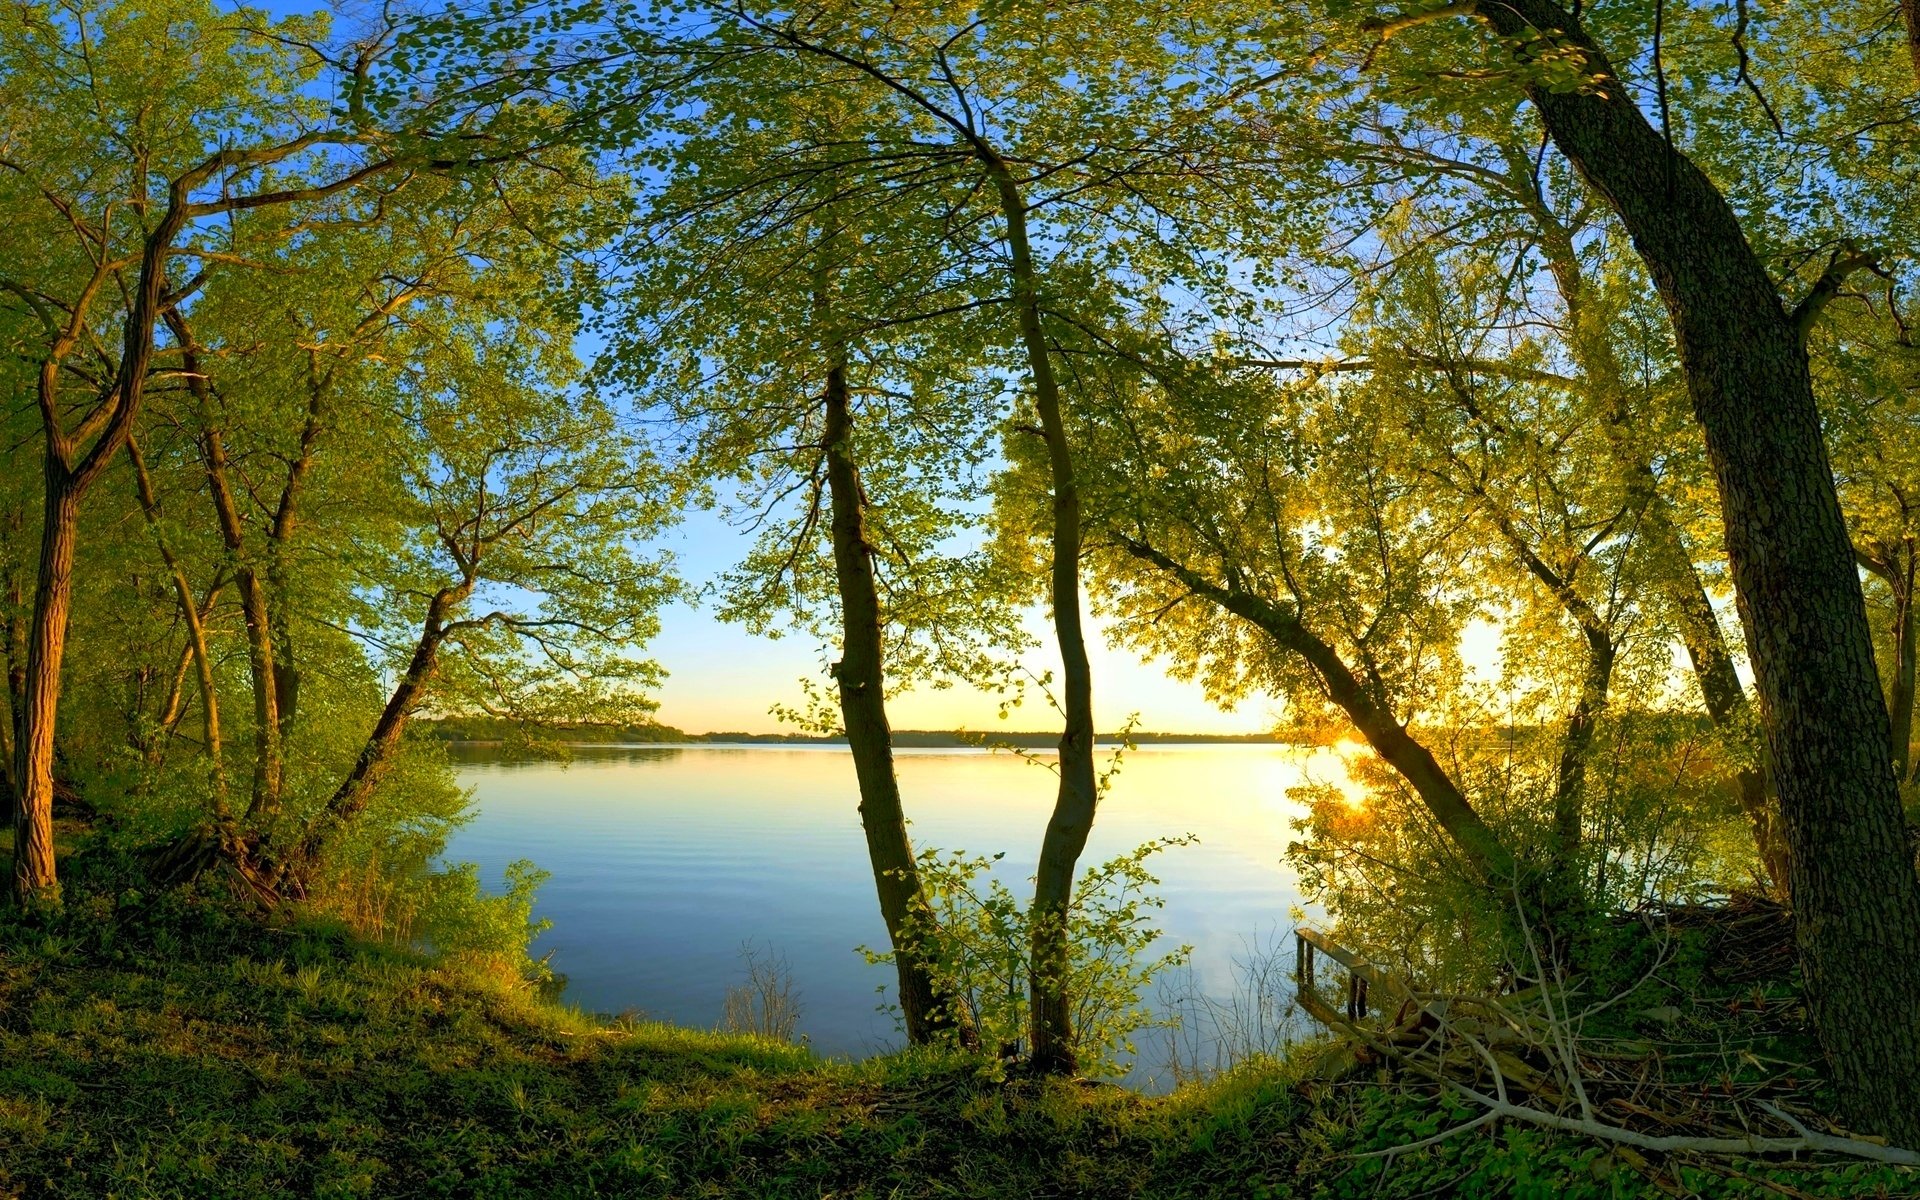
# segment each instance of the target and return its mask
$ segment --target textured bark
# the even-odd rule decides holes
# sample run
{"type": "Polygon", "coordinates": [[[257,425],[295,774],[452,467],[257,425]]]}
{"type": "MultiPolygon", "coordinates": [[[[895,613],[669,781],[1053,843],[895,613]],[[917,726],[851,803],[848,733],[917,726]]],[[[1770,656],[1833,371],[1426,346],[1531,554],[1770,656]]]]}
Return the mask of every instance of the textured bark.
{"type": "Polygon", "coordinates": [[[279,810],[283,778],[283,760],[271,620],[266,590],[247,554],[244,526],[231,484],[228,455],[210,387],[199,363],[197,346],[183,317],[169,312],[167,322],[183,349],[186,379],[200,411],[202,456],[209,492],[242,607],[254,704],[253,721],[255,737],[254,769],[246,818],[251,824],[271,818],[279,810]]]}
{"type": "MultiPolygon", "coordinates": [[[[135,475],[137,496],[173,584],[187,634],[186,651],[197,674],[201,703],[203,747],[208,759],[213,806],[217,817],[224,822],[228,820],[217,685],[208,649],[201,614],[184,569],[160,526],[162,514],[138,440],[129,436],[126,451],[135,475]]],[[[177,699],[161,724],[168,728],[177,717],[177,699]]],[[[180,694],[176,681],[174,695],[180,694]]]]}
{"type": "Polygon", "coordinates": [[[1006,225],[1011,261],[1012,293],[1048,458],[1052,491],[1050,599],[1054,629],[1063,664],[1061,695],[1065,721],[1058,752],[1058,790],[1036,868],[1030,963],[1031,1066],[1042,1073],[1072,1073],[1078,1065],[1066,977],[1071,957],[1069,922],[1077,863],[1091,832],[1098,801],[1089,661],[1082,624],[1079,569],[1082,538],[1079,490],[1058,387],[1041,322],[1037,274],[1031,254],[1024,201],[1007,165],[996,156],[987,159],[1006,225]]]}
{"type": "Polygon", "coordinates": [[[1849,1122],[1911,1144],[1920,1142],[1920,896],[1893,774],[1889,724],[1879,689],[1858,575],[1827,458],[1807,360],[1797,328],[1726,200],[1700,170],[1655,130],[1571,14],[1548,0],[1504,0],[1477,7],[1491,27],[1524,48],[1545,37],[1578,48],[1599,84],[1589,91],[1557,93],[1538,85],[1528,91],[1552,141],[1619,216],[1646,264],[1673,323],[1679,356],[1719,486],[1730,567],[1755,673],[1789,846],[1797,931],[1810,1009],[1849,1122]]]}
{"type": "Polygon", "coordinates": [[[1388,707],[1367,688],[1331,645],[1322,640],[1288,611],[1245,590],[1217,584],[1153,546],[1131,538],[1123,543],[1128,552],[1170,574],[1191,592],[1257,627],[1278,645],[1306,661],[1325,688],[1330,699],[1342,709],[1368,743],[1409,785],[1480,878],[1504,894],[1515,880],[1516,860],[1508,847],[1487,826],[1449,774],[1422,744],[1412,737],[1388,707]]]}
{"type": "Polygon", "coordinates": [[[974,1042],[964,998],[943,993],[929,969],[923,945],[933,923],[908,832],[892,751],[890,724],[885,705],[884,656],[880,604],[865,522],[866,501],[851,444],[853,422],[845,364],[830,366],[825,387],[823,445],[831,510],[830,529],[842,621],[842,655],[832,670],[860,794],[859,810],[881,910],[893,950],[903,1019],[910,1044],[928,1044],[943,1032],[958,1031],[964,1044],[974,1042]]]}
{"type": "Polygon", "coordinates": [[[27,645],[27,668],[19,713],[20,735],[16,745],[14,775],[19,787],[15,812],[13,894],[21,904],[58,902],[59,894],[52,831],[54,741],[61,672],[72,594],[72,571],[77,538],[81,490],[66,469],[49,455],[46,471],[44,521],[33,614],[27,645]]]}

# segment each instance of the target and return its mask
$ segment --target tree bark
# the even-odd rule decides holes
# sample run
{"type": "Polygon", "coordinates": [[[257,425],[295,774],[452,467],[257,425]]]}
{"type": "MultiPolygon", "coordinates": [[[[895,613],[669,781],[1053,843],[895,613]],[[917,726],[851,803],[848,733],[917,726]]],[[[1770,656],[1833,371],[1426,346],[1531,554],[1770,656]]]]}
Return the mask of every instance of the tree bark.
{"type": "Polygon", "coordinates": [[[985,162],[996,188],[1010,247],[1012,293],[1048,456],[1052,490],[1050,601],[1056,638],[1062,658],[1062,699],[1064,726],[1058,749],[1058,787],[1054,808],[1042,842],[1031,912],[1030,984],[1031,1066],[1041,1073],[1070,1074],[1078,1068],[1067,976],[1071,967],[1070,919],[1077,862],[1091,833],[1098,801],[1089,659],[1085,644],[1080,605],[1081,504],[1059,390],[1042,327],[1037,275],[1031,252],[1023,198],[1007,164],[995,155],[985,162]]]}
{"type": "Polygon", "coordinates": [[[27,646],[27,665],[19,714],[20,733],[15,748],[14,776],[19,786],[14,824],[13,895],[20,904],[59,903],[59,893],[52,830],[54,740],[61,672],[70,608],[81,489],[63,464],[50,452],[45,466],[44,521],[32,619],[27,646]]]}
{"type": "Polygon", "coordinates": [[[1726,200],[1699,168],[1654,129],[1573,15],[1549,0],[1503,0],[1478,6],[1479,15],[1526,54],[1543,41],[1577,48],[1596,82],[1588,90],[1560,92],[1532,83],[1527,92],[1555,145],[1621,217],[1671,317],[1683,370],[1719,486],[1729,561],[1759,692],[1789,846],[1796,922],[1810,1009],[1848,1121],[1910,1144],[1920,1143],[1920,894],[1893,774],[1890,731],[1875,669],[1861,589],[1826,453],[1806,355],[1797,328],[1726,200]]]}
{"type": "Polygon", "coordinates": [[[187,634],[187,648],[196,671],[201,701],[204,750],[208,758],[213,808],[223,824],[228,821],[217,686],[199,609],[184,569],[161,528],[161,511],[138,439],[128,437],[127,454],[134,471],[138,499],[173,584],[187,634]]]}
{"type": "Polygon", "coordinates": [[[933,977],[924,947],[933,923],[910,840],[893,759],[890,725],[885,706],[884,653],[880,605],[865,522],[866,501],[851,444],[852,418],[845,362],[835,362],[828,370],[825,388],[823,446],[831,508],[830,530],[842,618],[842,656],[832,669],[860,794],[859,810],[881,910],[894,954],[902,1015],[910,1044],[931,1044],[940,1033],[957,1031],[966,1045],[974,1042],[965,998],[946,993],[933,977]]]}

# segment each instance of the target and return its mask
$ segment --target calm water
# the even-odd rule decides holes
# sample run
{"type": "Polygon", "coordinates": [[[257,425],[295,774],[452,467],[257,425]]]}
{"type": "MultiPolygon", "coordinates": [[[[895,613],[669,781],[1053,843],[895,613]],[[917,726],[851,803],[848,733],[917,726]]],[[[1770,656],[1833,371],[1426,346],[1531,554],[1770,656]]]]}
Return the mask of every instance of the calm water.
{"type": "MultiPolygon", "coordinates": [[[[554,925],[535,945],[568,980],[566,1000],[593,1011],[625,1010],[696,1027],[717,1024],[726,990],[744,977],[740,948],[748,943],[786,957],[804,1005],[799,1028],[822,1053],[860,1055],[899,1044],[891,1017],[876,1010],[892,972],[865,964],[854,947],[885,945],[859,823],[852,761],[842,747],[582,747],[571,764],[463,762],[459,776],[473,790],[478,816],[452,840],[449,858],[477,862],[490,881],[514,858],[529,858],[553,875],[540,891],[535,913],[554,925]]],[[[1293,873],[1281,862],[1298,810],[1287,790],[1305,779],[1342,780],[1340,761],[1332,752],[1273,745],[1148,746],[1130,753],[1102,807],[1084,863],[1098,862],[1156,837],[1193,833],[1200,843],[1165,851],[1155,859],[1167,906],[1157,915],[1168,945],[1193,945],[1191,985],[1223,999],[1236,991],[1236,963],[1254,946],[1284,945],[1300,902],[1293,873]]],[[[897,764],[916,845],[1005,854],[1001,875],[1023,899],[1055,790],[1051,771],[1010,754],[968,750],[902,750],[897,764]]],[[[1134,1081],[1148,1085],[1166,1056],[1158,1038],[1143,1043],[1134,1081]]]]}

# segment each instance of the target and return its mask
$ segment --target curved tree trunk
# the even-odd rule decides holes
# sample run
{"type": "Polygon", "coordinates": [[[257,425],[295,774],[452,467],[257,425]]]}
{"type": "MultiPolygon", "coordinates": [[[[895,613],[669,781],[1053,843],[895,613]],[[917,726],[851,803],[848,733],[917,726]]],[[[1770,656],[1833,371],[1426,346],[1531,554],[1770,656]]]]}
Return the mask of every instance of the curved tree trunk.
{"type": "Polygon", "coordinates": [[[415,650],[361,750],[353,767],[322,811],[308,824],[287,866],[297,878],[316,864],[333,837],[364,810],[398,747],[410,717],[422,701],[437,670],[439,651],[450,630],[449,618],[472,592],[472,581],[439,590],[431,600],[415,650]]]}
{"type": "Polygon", "coordinates": [[[823,446],[831,508],[830,530],[842,616],[842,656],[832,669],[860,794],[859,810],[881,910],[893,950],[905,1028],[910,1044],[928,1044],[942,1031],[958,1031],[964,1044],[975,1042],[965,998],[943,993],[929,968],[923,944],[931,929],[933,914],[927,903],[908,832],[892,752],[890,725],[885,706],[884,655],[880,606],[865,523],[866,502],[851,445],[852,417],[845,364],[837,361],[828,370],[825,388],[823,446]]]}
{"type": "Polygon", "coordinates": [[[1860,584],[1827,457],[1805,351],[1796,325],[1723,196],[1697,166],[1656,131],[1572,14],[1551,0],[1502,0],[1476,9],[1497,32],[1523,45],[1568,44],[1583,54],[1599,88],[1562,92],[1532,84],[1528,95],[1556,146],[1620,216],[1672,318],[1679,355],[1719,487],[1732,576],[1759,688],[1788,842],[1798,938],[1814,1024],[1831,1066],[1845,1115],[1855,1126],[1920,1144],[1920,894],[1893,774],[1890,731],[1875,669],[1860,584]]]}
{"type": "Polygon", "coordinates": [[[1098,800],[1090,667],[1082,625],[1079,572],[1082,532],[1079,494],[1060,396],[1041,322],[1037,277],[1028,236],[1025,204],[1006,164],[996,157],[988,161],[1006,225],[1012,265],[1012,293],[1048,456],[1052,488],[1050,599],[1053,624],[1063,663],[1061,695],[1065,721],[1058,752],[1058,789],[1036,869],[1030,961],[1031,1066],[1042,1073],[1071,1073],[1078,1067],[1067,978],[1072,960],[1069,925],[1077,864],[1092,830],[1098,800]]]}
{"type": "Polygon", "coordinates": [[[1430,814],[1462,854],[1473,874],[1505,896],[1517,881],[1517,862],[1511,851],[1485,823],[1452,778],[1427,748],[1412,736],[1391,711],[1374,696],[1333,648],[1287,611],[1244,590],[1216,584],[1165,553],[1139,540],[1123,540],[1126,551],[1177,578],[1190,592],[1249,622],[1285,649],[1306,661],[1327,691],[1328,697],[1343,711],[1372,749],[1410,785],[1430,814]]]}

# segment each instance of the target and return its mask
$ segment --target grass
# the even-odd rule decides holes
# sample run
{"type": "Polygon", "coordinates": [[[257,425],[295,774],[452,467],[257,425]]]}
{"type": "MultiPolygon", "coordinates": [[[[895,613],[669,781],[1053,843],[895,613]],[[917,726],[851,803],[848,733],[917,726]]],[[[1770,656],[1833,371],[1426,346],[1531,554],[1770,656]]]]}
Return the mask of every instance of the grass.
{"type": "Polygon", "coordinates": [[[1222,1089],[1222,1104],[1150,1101],[1118,1088],[1067,1083],[991,1085],[966,1062],[924,1053],[841,1063],[771,1040],[648,1024],[608,1024],[552,1004],[500,976],[357,941],[341,927],[297,921],[267,924],[185,896],[72,896],[61,914],[8,915],[0,938],[0,1193],[40,1196],[456,1196],[817,1197],[1242,1196],[1282,1188],[1292,1167],[1286,1137],[1296,1102],[1277,1080],[1222,1089]]]}
{"type": "Polygon", "coordinates": [[[1354,1152],[1406,1144],[1462,1119],[1415,1094],[1365,1084],[1305,1089],[1285,1063],[1263,1063],[1159,1099],[1075,1081],[989,1083],[965,1060],[920,1052],[843,1063],[773,1040],[642,1023],[608,1023],[550,1003],[502,972],[366,943],[340,925],[295,916],[267,921],[191,894],[71,888],[60,913],[0,913],[0,1196],[103,1197],[715,1197],[878,1198],[1494,1196],[1580,1198],[1652,1195],[1897,1195],[1913,1177],[1876,1168],[1770,1169],[1766,1183],[1690,1164],[1638,1164],[1587,1143],[1519,1130],[1481,1130],[1393,1160],[1354,1158],[1354,1152]]]}

